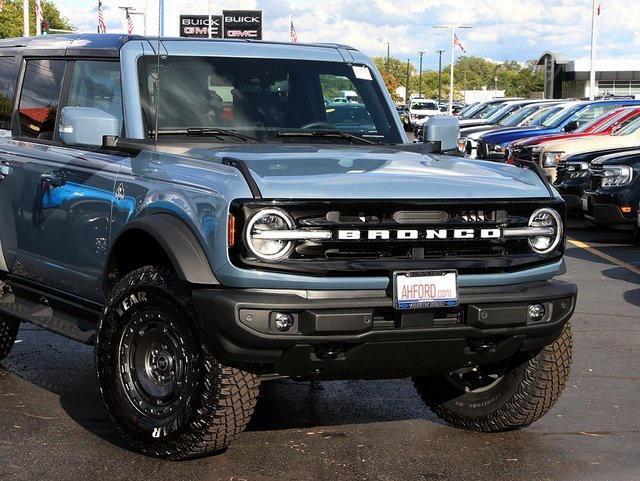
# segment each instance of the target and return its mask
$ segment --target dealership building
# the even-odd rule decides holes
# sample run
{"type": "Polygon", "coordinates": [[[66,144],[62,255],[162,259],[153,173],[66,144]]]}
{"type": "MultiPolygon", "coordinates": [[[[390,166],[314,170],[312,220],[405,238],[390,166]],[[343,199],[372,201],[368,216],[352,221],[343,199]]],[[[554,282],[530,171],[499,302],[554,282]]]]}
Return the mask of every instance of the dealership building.
{"type": "MultiPolygon", "coordinates": [[[[538,62],[539,65],[544,66],[545,76],[545,98],[584,98],[589,97],[591,92],[590,77],[590,60],[570,60],[561,54],[547,51],[542,54],[538,62]]],[[[631,96],[640,98],[640,60],[612,60],[602,59],[596,61],[596,71],[595,96],[631,96]]]]}

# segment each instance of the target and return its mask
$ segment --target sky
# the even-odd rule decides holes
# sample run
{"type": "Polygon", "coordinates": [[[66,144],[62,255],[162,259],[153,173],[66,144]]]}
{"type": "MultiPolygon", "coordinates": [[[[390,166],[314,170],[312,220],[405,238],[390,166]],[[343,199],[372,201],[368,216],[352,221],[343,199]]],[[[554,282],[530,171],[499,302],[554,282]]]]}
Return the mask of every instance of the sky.
{"type": "MultiPolygon", "coordinates": [[[[389,41],[392,56],[417,62],[418,50],[426,51],[424,59],[426,68],[437,68],[436,48],[447,49],[443,63],[447,65],[449,56],[449,37],[445,31],[434,29],[433,25],[455,23],[470,25],[472,29],[460,31],[458,35],[468,54],[498,61],[509,60],[524,61],[536,58],[545,50],[562,53],[571,60],[589,57],[592,0],[213,0],[214,13],[224,9],[264,9],[264,40],[288,41],[289,15],[291,15],[300,42],[336,42],[351,45],[371,56],[385,55],[389,41]]],[[[637,0],[601,0],[601,14],[598,18],[598,58],[640,59],[640,8],[630,8],[637,0]]],[[[149,34],[157,32],[157,0],[102,0],[108,32],[121,32],[125,30],[124,15],[118,6],[132,6],[141,11],[148,9],[149,34]]],[[[96,32],[96,0],[52,0],[79,31],[96,32]]],[[[208,0],[165,0],[167,11],[175,17],[176,31],[179,13],[207,14],[208,0]]],[[[136,33],[143,33],[143,16],[136,17],[136,33]]]]}

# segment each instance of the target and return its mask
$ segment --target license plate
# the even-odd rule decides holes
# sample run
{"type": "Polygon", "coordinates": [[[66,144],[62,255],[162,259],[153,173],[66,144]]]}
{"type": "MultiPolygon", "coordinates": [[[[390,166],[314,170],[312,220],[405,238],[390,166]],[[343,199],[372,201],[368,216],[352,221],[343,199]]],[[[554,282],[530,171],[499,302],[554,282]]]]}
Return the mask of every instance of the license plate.
{"type": "Polygon", "coordinates": [[[453,307],[459,304],[458,296],[457,271],[448,270],[448,271],[395,272],[393,278],[393,285],[394,307],[400,310],[404,310],[443,307],[453,307]]]}

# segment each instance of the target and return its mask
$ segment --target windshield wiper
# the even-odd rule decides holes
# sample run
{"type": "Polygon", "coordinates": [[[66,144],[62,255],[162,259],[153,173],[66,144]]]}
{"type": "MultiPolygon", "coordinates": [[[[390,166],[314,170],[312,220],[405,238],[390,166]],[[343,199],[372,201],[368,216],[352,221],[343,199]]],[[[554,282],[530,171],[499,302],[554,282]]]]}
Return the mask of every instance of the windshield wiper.
{"type": "Polygon", "coordinates": [[[195,136],[204,135],[209,135],[221,137],[226,136],[253,143],[261,142],[257,138],[239,133],[233,130],[227,129],[203,127],[204,128],[192,128],[172,130],[160,130],[159,135],[190,135],[195,136]]]}
{"type": "Polygon", "coordinates": [[[223,136],[227,136],[232,137],[237,139],[255,143],[260,142],[257,138],[239,133],[236,131],[228,129],[214,128],[188,128],[186,131],[187,135],[206,135],[223,136]]]}
{"type": "Polygon", "coordinates": [[[279,137],[307,137],[336,138],[340,138],[349,140],[353,142],[355,141],[366,144],[373,145],[380,145],[379,143],[351,134],[342,131],[334,130],[310,130],[308,131],[280,131],[275,134],[279,137]]]}

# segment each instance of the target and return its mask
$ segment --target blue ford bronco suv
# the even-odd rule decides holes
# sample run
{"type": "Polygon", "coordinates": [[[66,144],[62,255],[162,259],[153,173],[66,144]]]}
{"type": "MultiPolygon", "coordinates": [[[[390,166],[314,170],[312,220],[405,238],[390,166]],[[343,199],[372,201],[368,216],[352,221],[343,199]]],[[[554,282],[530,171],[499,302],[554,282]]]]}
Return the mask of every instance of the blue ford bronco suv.
{"type": "Polygon", "coordinates": [[[445,155],[443,151],[457,148],[457,127],[450,118],[435,119],[426,127],[428,143],[410,144],[379,74],[370,59],[348,46],[235,41],[161,39],[113,35],[66,35],[0,40],[0,360],[9,353],[21,322],[29,322],[95,347],[97,379],[107,410],[117,429],[134,450],[168,459],[184,459],[222,450],[247,426],[256,404],[260,383],[276,378],[303,380],[412,378],[423,401],[452,426],[493,433],[529,425],[548,411],[561,394],[569,373],[572,341],[569,321],[575,306],[577,286],[552,279],[563,271],[565,204],[534,166],[524,168],[445,155]],[[357,102],[330,104],[342,89],[357,92],[357,102]]]}

